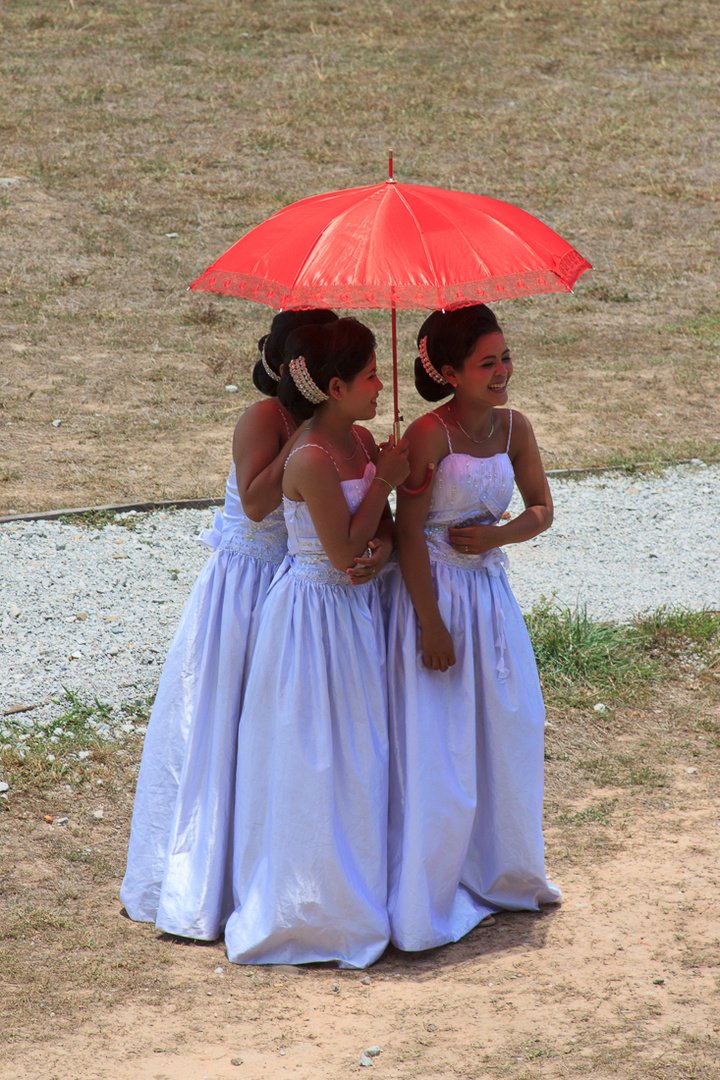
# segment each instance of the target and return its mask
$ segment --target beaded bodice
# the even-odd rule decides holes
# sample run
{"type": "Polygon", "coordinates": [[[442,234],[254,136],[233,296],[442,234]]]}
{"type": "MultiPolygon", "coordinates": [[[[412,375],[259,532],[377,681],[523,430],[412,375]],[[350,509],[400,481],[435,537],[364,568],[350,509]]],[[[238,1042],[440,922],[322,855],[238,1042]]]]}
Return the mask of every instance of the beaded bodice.
{"type": "Polygon", "coordinates": [[[206,530],[201,534],[200,541],[216,550],[227,549],[277,565],[281,563],[287,552],[287,534],[282,505],[276,508],[260,522],[253,521],[245,514],[237,486],[236,469],[233,461],[227,481],[223,512],[216,511],[213,530],[206,530]]]}
{"type": "Polygon", "coordinates": [[[449,454],[438,463],[431,499],[430,508],[424,529],[430,557],[469,570],[485,569],[498,572],[507,559],[498,548],[480,555],[457,553],[448,543],[448,527],[498,522],[509,505],[513,492],[514,478],[513,467],[508,454],[512,429],[512,413],[510,413],[508,441],[505,452],[481,458],[453,451],[450,433],[442,419],[435,414],[447,432],[449,454]]]}
{"type": "MultiPolygon", "coordinates": [[[[351,582],[345,573],[336,569],[329,560],[318,537],[306,503],[295,501],[283,496],[283,502],[288,541],[288,553],[292,559],[291,572],[296,576],[316,583],[349,586],[351,582]]],[[[362,478],[339,481],[351,515],[355,513],[364,498],[375,475],[375,465],[368,461],[362,478]]]]}

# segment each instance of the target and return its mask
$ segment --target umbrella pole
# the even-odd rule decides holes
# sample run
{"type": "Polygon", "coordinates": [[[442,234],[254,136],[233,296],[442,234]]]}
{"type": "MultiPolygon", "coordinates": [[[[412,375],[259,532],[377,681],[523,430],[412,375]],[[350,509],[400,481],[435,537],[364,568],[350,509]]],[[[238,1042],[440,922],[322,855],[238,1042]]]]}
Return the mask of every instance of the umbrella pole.
{"type": "Polygon", "coordinates": [[[398,379],[397,346],[396,311],[394,302],[391,309],[392,354],[393,399],[394,416],[393,433],[395,443],[400,442],[400,422],[402,419],[399,414],[398,379]]]}

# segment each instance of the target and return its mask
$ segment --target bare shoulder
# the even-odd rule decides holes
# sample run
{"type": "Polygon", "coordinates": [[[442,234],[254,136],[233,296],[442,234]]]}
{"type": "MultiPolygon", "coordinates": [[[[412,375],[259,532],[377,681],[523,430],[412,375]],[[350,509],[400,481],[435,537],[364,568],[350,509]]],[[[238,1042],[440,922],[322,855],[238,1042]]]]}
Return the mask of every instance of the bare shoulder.
{"type": "Polygon", "coordinates": [[[322,475],[328,472],[335,476],[337,471],[330,455],[324,448],[304,438],[300,440],[288,457],[285,468],[286,474],[298,478],[318,474],[322,475]]]}
{"type": "Polygon", "coordinates": [[[442,446],[447,447],[447,435],[444,425],[436,413],[430,412],[418,418],[410,425],[405,433],[411,444],[421,444],[425,446],[442,446]]]}
{"type": "Polygon", "coordinates": [[[502,417],[503,428],[506,433],[510,432],[510,441],[509,454],[511,458],[519,451],[535,443],[533,428],[528,418],[520,412],[514,409],[497,409],[496,413],[502,417]],[[510,423],[512,423],[512,427],[510,431],[510,423]]]}
{"type": "Polygon", "coordinates": [[[265,398],[250,405],[242,414],[236,423],[235,434],[243,436],[251,432],[273,430],[282,424],[282,418],[277,403],[271,398],[265,398]]]}
{"type": "Polygon", "coordinates": [[[420,417],[411,424],[405,433],[409,446],[409,453],[412,472],[409,483],[417,480],[416,472],[421,463],[424,476],[424,468],[429,464],[438,464],[450,452],[447,431],[443,423],[436,413],[431,412],[420,417]]]}
{"type": "Polygon", "coordinates": [[[353,424],[353,431],[360,440],[369,456],[374,460],[377,455],[377,445],[371,432],[366,428],[358,424],[353,424]]]}
{"type": "Polygon", "coordinates": [[[308,441],[300,441],[300,445],[295,447],[289,455],[285,464],[283,483],[283,493],[292,500],[307,500],[317,489],[328,491],[340,487],[337,470],[329,454],[321,447],[308,441]]]}

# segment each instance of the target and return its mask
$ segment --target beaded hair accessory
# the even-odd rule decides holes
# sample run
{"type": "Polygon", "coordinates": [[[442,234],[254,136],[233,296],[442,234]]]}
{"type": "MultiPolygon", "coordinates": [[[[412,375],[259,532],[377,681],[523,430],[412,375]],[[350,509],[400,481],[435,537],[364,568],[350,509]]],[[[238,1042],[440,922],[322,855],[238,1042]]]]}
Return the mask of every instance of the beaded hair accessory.
{"type": "Polygon", "coordinates": [[[446,385],[446,379],[439,373],[430,360],[427,350],[427,335],[420,340],[418,345],[420,360],[423,368],[426,373],[431,379],[439,384],[446,385]]]}
{"type": "Polygon", "coordinates": [[[297,388],[302,395],[313,404],[318,405],[330,399],[314,382],[307,369],[306,360],[302,355],[290,360],[289,365],[289,372],[297,388]]]}
{"type": "Polygon", "coordinates": [[[274,382],[280,382],[280,377],[270,366],[266,358],[266,344],[267,338],[264,338],[261,354],[261,361],[264,369],[274,382]]]}

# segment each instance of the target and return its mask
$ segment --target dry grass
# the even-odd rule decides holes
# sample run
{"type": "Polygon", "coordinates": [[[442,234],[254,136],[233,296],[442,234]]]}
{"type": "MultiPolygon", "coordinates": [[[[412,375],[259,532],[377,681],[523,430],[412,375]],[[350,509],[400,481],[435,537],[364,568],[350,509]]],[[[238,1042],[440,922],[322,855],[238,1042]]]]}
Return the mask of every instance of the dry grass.
{"type": "MultiPolygon", "coordinates": [[[[70,699],[62,728],[74,734],[53,747],[56,762],[42,766],[46,745],[25,742],[26,756],[20,763],[7,748],[2,765],[13,786],[0,819],[7,855],[0,883],[3,1038],[33,1076],[95,1076],[79,1066],[77,1072],[33,1072],[33,1047],[78,1046],[100,1017],[109,1052],[118,1053],[112,1034],[137,1055],[159,1046],[176,1059],[212,1031],[252,1020],[253,1034],[238,1029],[232,1038],[276,1056],[307,1039],[307,1009],[316,1010],[340,1030],[357,1014],[374,1030],[389,1019],[385,1063],[394,1077],[506,1076],[519,1080],[580,1076],[711,1080],[718,1048],[717,1034],[699,1014],[698,993],[718,979],[717,941],[703,929],[714,879],[712,790],[720,773],[720,683],[717,669],[720,623],[717,613],[661,612],[638,625],[634,656],[652,655],[654,666],[631,683],[610,684],[612,707],[598,714],[593,695],[580,705],[572,681],[579,670],[591,690],[608,691],[607,669],[627,655],[626,634],[603,635],[604,656],[587,623],[578,641],[577,624],[540,613],[533,629],[547,640],[542,670],[550,706],[546,766],[546,860],[568,894],[557,925],[522,912],[499,915],[500,932],[476,931],[456,946],[416,956],[390,950],[370,972],[373,987],[400,980],[373,1004],[365,997],[364,973],[319,968],[302,972],[228,968],[221,943],[185,943],[118,916],[117,885],[122,875],[141,739],[135,734],[99,745],[89,722],[108,718],[101,705],[70,699]],[[572,908],[598,907],[610,900],[609,942],[600,932],[602,913],[576,926],[572,908]],[[653,949],[641,978],[631,951],[640,941],[653,949]],[[467,1032],[460,1018],[487,1008],[489,1024],[467,1032]],[[584,665],[566,658],[577,650],[587,654],[584,665]],[[78,748],[93,747],[90,757],[78,763],[78,748]],[[222,987],[213,973],[218,964],[227,972],[222,987]],[[550,665],[548,641],[554,642],[555,662],[550,665]],[[560,666],[571,681],[556,678],[560,666]]],[[[319,1055],[326,1068],[310,1075],[341,1075],[328,1032],[319,1055]]],[[[146,704],[137,703],[134,720],[146,715],[146,704]]]]}
{"type": "MultiPolygon", "coordinates": [[[[486,0],[426,1],[403,8],[375,1],[341,7],[320,1],[158,4],[147,0],[79,0],[40,11],[31,0],[8,0],[0,14],[4,45],[0,66],[3,97],[1,174],[20,182],[0,189],[2,331],[0,511],[217,494],[222,488],[234,416],[253,395],[249,378],[256,340],[268,322],[268,311],[230,298],[188,297],[186,287],[232,240],[283,205],[318,191],[382,180],[389,144],[401,180],[472,190],[518,203],[559,230],[596,264],[572,297],[549,296],[505,303],[501,312],[518,361],[513,403],[532,416],[549,467],[718,455],[715,365],[720,345],[714,293],[717,261],[715,72],[718,40],[714,7],[708,0],[572,3],[497,5],[486,0]],[[232,399],[223,388],[230,380],[241,389],[232,399]]],[[[409,420],[422,408],[408,381],[419,312],[400,317],[404,413],[409,420]]],[[[388,357],[388,318],[378,312],[369,315],[388,357]]],[[[377,430],[389,424],[389,398],[377,430]]]]}
{"type": "MultiPolygon", "coordinates": [[[[553,226],[596,265],[573,294],[509,301],[499,310],[517,361],[512,403],[531,415],[548,467],[718,457],[718,219],[717,11],[711,0],[547,0],[418,0],[410,6],[372,0],[342,6],[322,0],[177,0],[72,0],[68,4],[5,0],[0,11],[0,460],[0,512],[218,494],[223,489],[234,418],[253,395],[249,374],[269,311],[231,298],[188,295],[186,286],[237,237],[283,205],[320,191],[382,180],[390,145],[400,180],[475,191],[517,203],[553,226]]],[[[10,801],[0,800],[2,949],[3,1077],[172,1075],[186,1048],[237,1036],[254,1074],[285,1075],[280,1049],[307,1043],[305,1007],[327,1040],[308,1076],[336,1077],[356,1068],[357,1056],[339,1055],[337,1039],[361,1040],[365,1020],[384,1032],[383,1072],[395,1077],[711,1079],[718,1062],[716,934],[710,923],[717,893],[715,788],[720,724],[717,661],[702,641],[680,647],[665,623],[647,632],[651,660],[675,673],[646,695],[579,682],[550,694],[547,773],[548,864],[560,875],[568,900],[559,918],[507,914],[494,934],[479,931],[439,955],[383,957],[366,988],[359,973],[227,972],[228,1004],[211,972],[225,958],[220,945],[184,947],[118,916],[117,890],[124,863],[140,739],[100,747],[80,766],[68,743],[51,763],[40,746],[22,762],[2,760],[14,784],[10,801]],[[86,1056],[87,1045],[101,1046],[108,1063],[86,1056]],[[606,713],[592,710],[608,694],[606,713]]],[[[422,410],[409,379],[420,312],[399,316],[403,408],[407,421],[422,410]]],[[[373,312],[383,368],[388,371],[389,319],[373,312]]],[[[185,1075],[208,1074],[199,1050],[185,1075]]],[[[376,430],[389,427],[389,402],[376,430]]]]}

